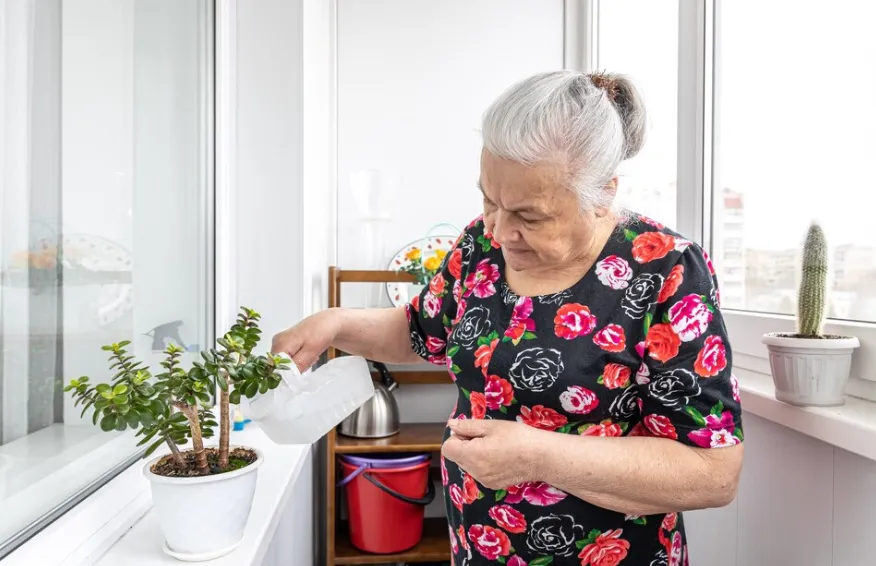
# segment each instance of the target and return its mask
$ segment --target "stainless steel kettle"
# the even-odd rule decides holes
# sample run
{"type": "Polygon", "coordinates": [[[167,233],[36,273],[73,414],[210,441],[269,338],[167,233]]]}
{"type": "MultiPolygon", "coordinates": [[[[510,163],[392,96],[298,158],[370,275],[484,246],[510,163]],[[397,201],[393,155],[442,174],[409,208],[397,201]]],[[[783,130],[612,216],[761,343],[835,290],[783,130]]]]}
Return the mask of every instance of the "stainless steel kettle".
{"type": "Polygon", "coordinates": [[[362,438],[380,438],[394,435],[399,432],[400,424],[398,404],[392,392],[399,386],[384,364],[377,362],[371,362],[380,374],[380,381],[374,384],[374,395],[353,413],[341,422],[339,429],[340,434],[351,437],[362,438]]]}

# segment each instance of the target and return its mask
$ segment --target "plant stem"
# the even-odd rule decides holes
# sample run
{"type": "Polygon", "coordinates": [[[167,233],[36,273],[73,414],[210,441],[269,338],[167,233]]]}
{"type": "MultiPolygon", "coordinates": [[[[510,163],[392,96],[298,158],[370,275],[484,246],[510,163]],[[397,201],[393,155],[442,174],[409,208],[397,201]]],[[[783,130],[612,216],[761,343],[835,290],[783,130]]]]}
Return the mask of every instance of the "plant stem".
{"type": "Polygon", "coordinates": [[[195,454],[196,462],[199,471],[201,475],[209,475],[209,467],[203,443],[200,421],[197,410],[184,403],[180,403],[175,405],[186,417],[189,422],[192,440],[193,450],[195,454]]]}
{"type": "Polygon", "coordinates": [[[220,428],[219,451],[219,468],[224,471],[227,467],[229,462],[230,426],[230,395],[231,381],[227,376],[223,370],[218,378],[226,380],[227,388],[220,391],[220,428]]]}
{"type": "Polygon", "coordinates": [[[182,469],[185,465],[185,462],[178,448],[174,442],[169,437],[165,437],[165,441],[171,451],[173,459],[178,466],[182,469]]]}

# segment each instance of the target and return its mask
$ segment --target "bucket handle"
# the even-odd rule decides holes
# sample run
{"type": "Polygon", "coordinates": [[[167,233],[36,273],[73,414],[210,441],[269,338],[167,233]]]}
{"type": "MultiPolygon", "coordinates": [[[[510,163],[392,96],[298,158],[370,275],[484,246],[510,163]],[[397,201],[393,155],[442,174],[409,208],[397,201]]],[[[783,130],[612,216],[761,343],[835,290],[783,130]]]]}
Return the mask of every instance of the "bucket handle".
{"type": "Polygon", "coordinates": [[[367,473],[362,476],[376,487],[391,496],[408,503],[420,506],[425,506],[429,504],[434,500],[436,493],[434,484],[430,479],[427,483],[427,493],[421,498],[412,498],[399,493],[384,485],[376,478],[367,473]]]}
{"type": "MultiPolygon", "coordinates": [[[[434,485],[431,480],[427,482],[427,492],[423,497],[418,499],[409,497],[399,493],[384,485],[378,479],[367,473],[362,476],[374,485],[379,489],[391,496],[414,505],[425,506],[429,504],[434,500],[436,493],[434,485]]],[[[350,474],[337,483],[338,487],[342,487],[349,483],[356,477],[366,471],[370,466],[367,464],[362,464],[350,474]]]]}

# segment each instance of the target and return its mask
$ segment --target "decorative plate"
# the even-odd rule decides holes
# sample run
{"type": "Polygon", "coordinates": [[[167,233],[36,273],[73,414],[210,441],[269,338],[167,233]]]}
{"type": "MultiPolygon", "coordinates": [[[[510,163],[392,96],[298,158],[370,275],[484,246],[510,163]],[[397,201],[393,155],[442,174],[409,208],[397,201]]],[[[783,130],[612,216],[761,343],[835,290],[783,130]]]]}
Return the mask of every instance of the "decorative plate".
{"type": "Polygon", "coordinates": [[[388,269],[394,271],[403,271],[413,274],[417,279],[417,283],[387,283],[386,287],[389,300],[392,305],[397,307],[406,304],[426,286],[437,272],[441,265],[444,258],[451,249],[458,235],[431,235],[417,240],[406,245],[393,255],[389,263],[388,269]]]}

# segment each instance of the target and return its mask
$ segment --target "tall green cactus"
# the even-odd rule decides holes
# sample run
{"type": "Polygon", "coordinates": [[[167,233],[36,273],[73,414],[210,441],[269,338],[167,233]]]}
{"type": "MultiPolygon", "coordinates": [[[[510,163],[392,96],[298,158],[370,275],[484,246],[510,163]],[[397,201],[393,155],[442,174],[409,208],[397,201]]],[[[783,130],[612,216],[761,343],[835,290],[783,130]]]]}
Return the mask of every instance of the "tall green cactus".
{"type": "Polygon", "coordinates": [[[803,250],[802,275],[798,297],[798,332],[800,336],[812,338],[820,337],[824,320],[826,307],[828,264],[828,250],[825,235],[819,224],[813,223],[808,230],[803,250]]]}

